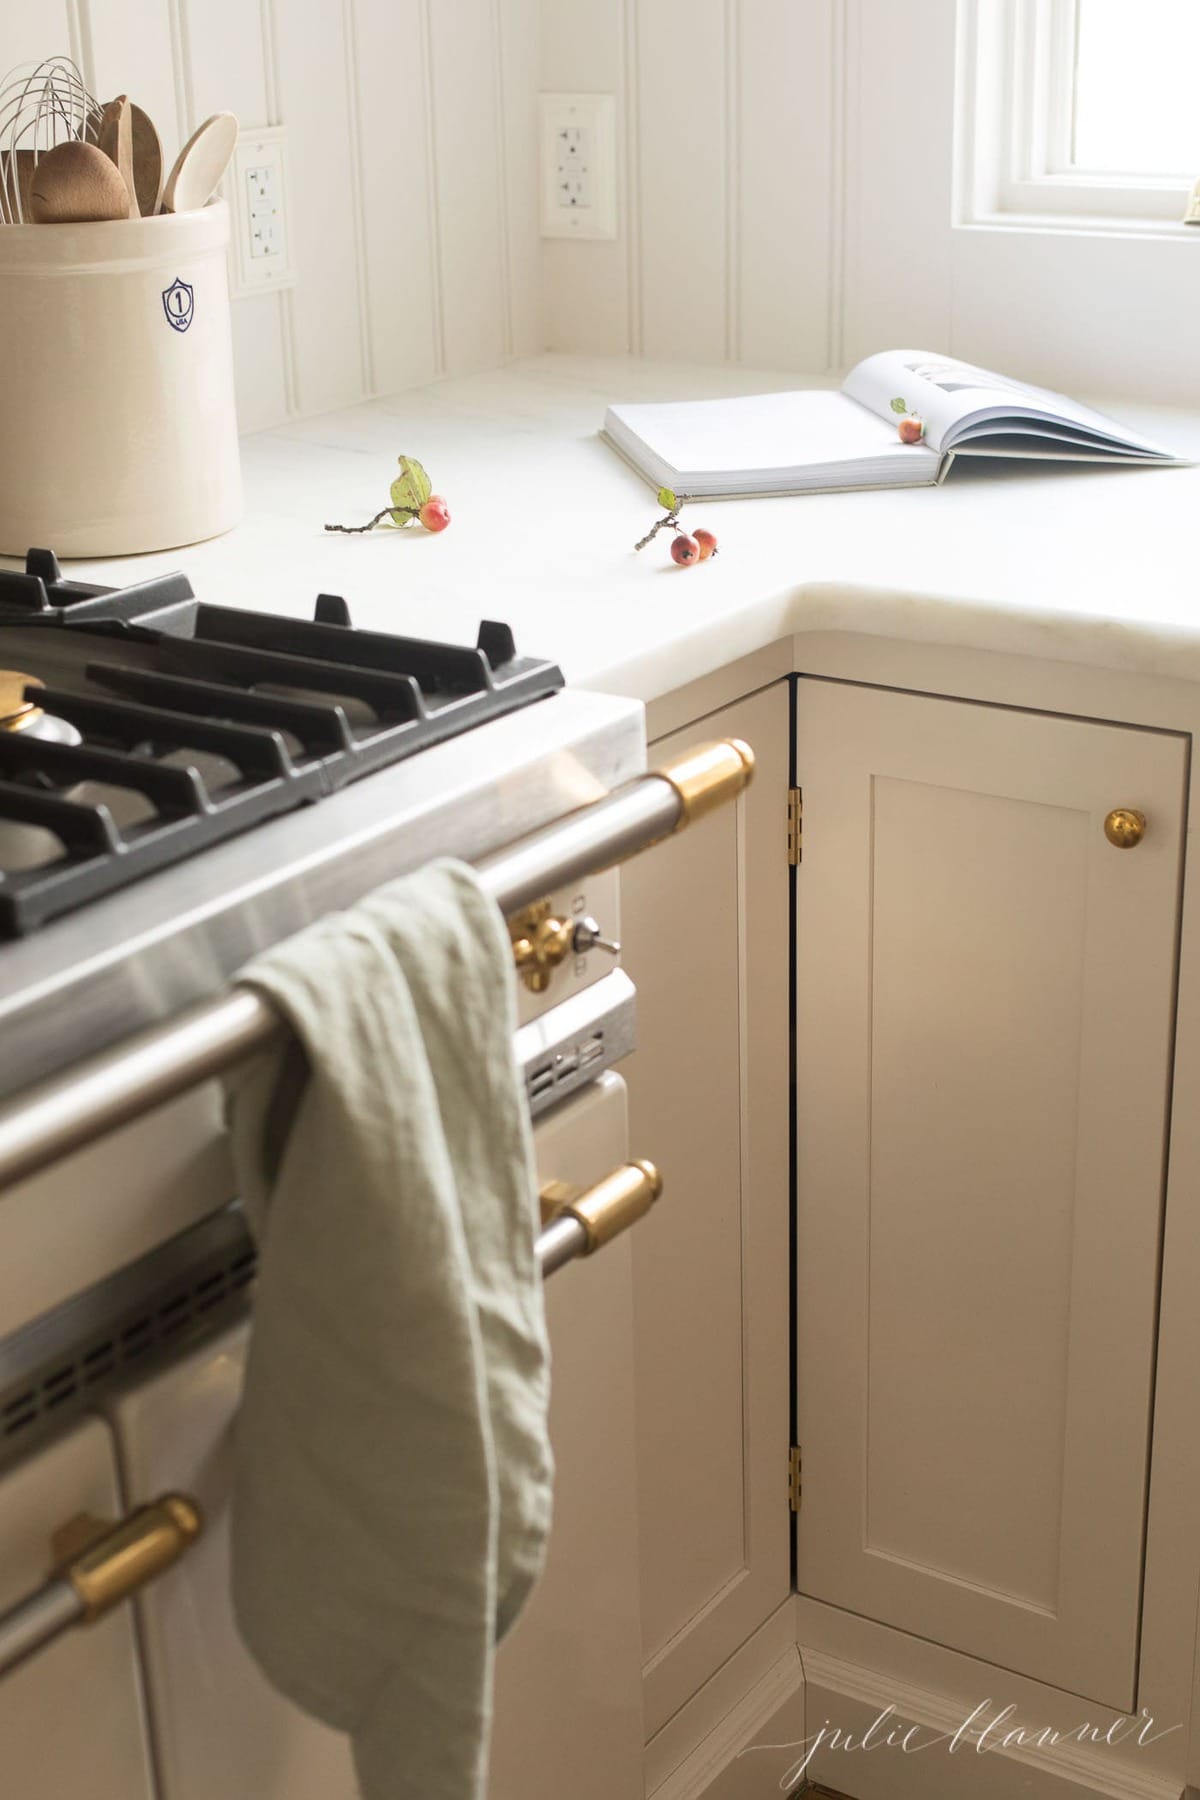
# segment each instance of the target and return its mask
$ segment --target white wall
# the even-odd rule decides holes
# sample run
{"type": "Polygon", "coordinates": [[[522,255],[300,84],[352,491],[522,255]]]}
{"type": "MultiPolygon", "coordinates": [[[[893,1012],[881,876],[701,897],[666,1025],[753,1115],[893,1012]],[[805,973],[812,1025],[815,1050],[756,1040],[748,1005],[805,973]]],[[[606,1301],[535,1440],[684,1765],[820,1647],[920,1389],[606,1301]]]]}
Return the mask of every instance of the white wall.
{"type": "Polygon", "coordinates": [[[551,240],[543,245],[545,331],[550,348],[611,351],[818,371],[844,368],[875,349],[908,344],[958,354],[1067,391],[1199,402],[1200,386],[1194,322],[1200,314],[1200,232],[1153,240],[1119,235],[959,228],[955,223],[954,170],[957,0],[542,0],[542,86],[551,91],[615,91],[622,159],[620,239],[614,244],[551,240]]]}
{"type": "Polygon", "coordinates": [[[956,0],[0,0],[4,65],[68,47],[101,97],[126,90],[156,118],[169,153],[208,112],[230,108],[247,127],[284,123],[289,131],[291,228],[299,278],[293,290],[233,302],[238,391],[242,427],[252,429],[550,347],[820,371],[843,368],[872,349],[908,341],[965,355],[1071,390],[1200,400],[1191,322],[1200,307],[1200,232],[1184,243],[1130,245],[1121,239],[954,230],[952,173],[956,0]],[[537,102],[538,90],[612,92],[618,97],[619,235],[614,243],[538,239],[537,102]]]}
{"type": "Polygon", "coordinates": [[[0,52],[5,66],[68,49],[101,100],[125,90],[155,118],[169,159],[198,122],[215,110],[233,110],[246,128],[283,123],[289,129],[290,225],[299,280],[291,291],[234,301],[234,337],[240,420],[247,430],[450,374],[485,368],[542,344],[536,162],[537,0],[4,0],[0,52]]]}
{"type": "Polygon", "coordinates": [[[547,347],[822,369],[836,360],[837,319],[830,276],[838,258],[840,171],[829,154],[843,107],[835,39],[842,26],[840,0],[542,0],[542,85],[546,90],[615,92],[622,160],[620,237],[615,244],[550,240],[542,247],[547,347]]]}

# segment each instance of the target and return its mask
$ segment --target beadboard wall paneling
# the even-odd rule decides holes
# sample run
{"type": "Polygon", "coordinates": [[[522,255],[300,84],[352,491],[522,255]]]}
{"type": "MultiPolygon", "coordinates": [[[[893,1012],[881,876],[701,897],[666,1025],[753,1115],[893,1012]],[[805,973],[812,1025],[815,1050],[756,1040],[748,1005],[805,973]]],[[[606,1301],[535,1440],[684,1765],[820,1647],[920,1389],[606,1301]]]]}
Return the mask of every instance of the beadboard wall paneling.
{"type": "MultiPolygon", "coordinates": [[[[163,138],[166,156],[174,154],[170,146],[215,111],[229,110],[248,124],[267,124],[278,116],[274,46],[268,41],[267,20],[257,6],[247,7],[246,0],[170,0],[179,50],[176,65],[185,124],[173,139],[163,138]],[[238,55],[230,56],[230,45],[238,43],[238,55]]],[[[233,349],[240,424],[247,431],[267,426],[287,416],[295,403],[290,381],[291,341],[288,323],[289,296],[271,292],[234,302],[232,310],[233,349]]]]}
{"type": "Polygon", "coordinates": [[[426,15],[423,0],[354,0],[353,13],[359,75],[358,118],[359,155],[369,384],[375,391],[392,391],[433,379],[442,369],[437,258],[437,227],[426,15]]]}
{"type": "Polygon", "coordinates": [[[542,0],[542,89],[615,93],[617,97],[620,215],[616,244],[547,240],[542,247],[546,340],[551,348],[641,353],[676,358],[820,369],[832,362],[841,320],[833,315],[843,166],[832,153],[843,129],[845,0],[561,0],[542,0]]]}
{"type": "Polygon", "coordinates": [[[738,359],[754,366],[822,369],[838,363],[837,322],[831,312],[838,292],[833,280],[841,218],[842,165],[840,152],[844,118],[844,8],[839,0],[808,0],[801,6],[785,0],[740,0],[738,40],[736,294],[732,351],[738,359]]]}
{"type": "Polygon", "coordinates": [[[505,246],[506,284],[510,295],[511,353],[519,355],[541,352],[545,345],[540,232],[540,129],[538,99],[541,75],[540,0],[508,0],[497,6],[499,55],[497,77],[500,100],[507,197],[505,246]]]}
{"type": "Polygon", "coordinates": [[[367,391],[355,185],[354,124],[354,84],[348,67],[347,8],[337,0],[302,7],[293,0],[266,0],[276,59],[277,103],[280,121],[289,125],[289,201],[292,247],[298,278],[290,297],[295,365],[295,408],[302,413],[322,412],[363,399],[367,391]]]}
{"type": "Polygon", "coordinates": [[[504,236],[506,228],[495,62],[498,52],[493,0],[434,0],[430,10],[434,139],[437,176],[443,335],[447,367],[465,373],[498,365],[511,351],[511,298],[505,290],[504,236]]]}
{"type": "Polygon", "coordinates": [[[954,0],[931,0],[923,7],[893,7],[888,0],[839,0],[846,9],[847,112],[844,147],[846,186],[844,198],[845,259],[842,286],[843,337],[838,362],[847,366],[881,348],[907,346],[958,351],[952,340],[953,276],[951,235],[955,85],[954,0]]]}
{"type": "Polygon", "coordinates": [[[613,93],[617,100],[618,192],[618,233],[615,241],[546,239],[542,244],[544,336],[547,349],[596,354],[636,352],[640,346],[640,322],[637,305],[636,249],[638,238],[636,199],[636,67],[632,32],[634,0],[543,0],[540,22],[541,72],[539,86],[543,91],[613,93]]]}
{"type": "Polygon", "coordinates": [[[239,422],[251,430],[451,374],[480,370],[542,346],[541,259],[537,220],[537,91],[540,77],[538,0],[137,0],[4,0],[4,64],[69,50],[101,99],[127,90],[158,123],[168,158],[197,124],[215,110],[233,110],[247,130],[280,123],[288,129],[290,228],[298,280],[291,291],[236,299],[232,307],[239,422]]]}
{"type": "Polygon", "coordinates": [[[733,98],[736,90],[734,0],[644,0],[636,9],[638,188],[639,192],[641,348],[645,355],[714,362],[729,357],[736,332],[736,170],[738,125],[733,98]]]}
{"type": "Polygon", "coordinates": [[[176,57],[174,40],[178,27],[178,14],[165,5],[130,5],[128,0],[83,0],[79,8],[85,34],[85,51],[90,63],[90,87],[102,99],[125,91],[153,118],[165,145],[176,145],[180,140],[180,96],[176,76],[182,60],[176,57]]]}

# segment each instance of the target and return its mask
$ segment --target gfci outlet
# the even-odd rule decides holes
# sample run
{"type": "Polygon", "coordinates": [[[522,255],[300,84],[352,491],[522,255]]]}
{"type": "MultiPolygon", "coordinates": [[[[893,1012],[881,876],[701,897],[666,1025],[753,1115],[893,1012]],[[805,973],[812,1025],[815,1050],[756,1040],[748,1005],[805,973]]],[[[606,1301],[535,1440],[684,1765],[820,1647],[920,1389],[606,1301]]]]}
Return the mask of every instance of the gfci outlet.
{"type": "Polygon", "coordinates": [[[260,293],[265,289],[293,285],[296,276],[291,262],[287,196],[285,127],[274,127],[241,134],[237,145],[232,171],[227,183],[234,217],[231,268],[231,292],[234,296],[260,293]]]}
{"type": "Polygon", "coordinates": [[[541,99],[541,235],[612,240],[616,235],[616,182],[615,103],[613,95],[581,94],[542,94],[541,99]]]}

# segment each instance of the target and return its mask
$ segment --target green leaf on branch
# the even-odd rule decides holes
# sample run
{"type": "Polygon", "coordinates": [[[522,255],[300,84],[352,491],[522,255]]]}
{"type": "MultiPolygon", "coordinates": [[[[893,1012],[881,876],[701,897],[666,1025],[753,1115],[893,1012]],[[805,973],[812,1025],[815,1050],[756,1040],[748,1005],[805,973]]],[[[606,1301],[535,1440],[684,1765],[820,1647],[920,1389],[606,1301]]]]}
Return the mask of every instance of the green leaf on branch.
{"type": "Polygon", "coordinates": [[[667,512],[673,512],[677,510],[678,502],[676,495],[668,488],[664,486],[659,489],[657,495],[658,502],[667,512]]]}
{"type": "Polygon", "coordinates": [[[890,400],[890,407],[893,412],[899,414],[903,414],[907,413],[907,408],[905,400],[901,396],[890,400]]]}
{"type": "MultiPolygon", "coordinates": [[[[391,483],[390,496],[393,507],[415,515],[430,497],[432,491],[430,479],[421,463],[413,457],[401,456],[399,460],[401,474],[391,483]]],[[[409,522],[400,518],[397,523],[409,522]]]]}

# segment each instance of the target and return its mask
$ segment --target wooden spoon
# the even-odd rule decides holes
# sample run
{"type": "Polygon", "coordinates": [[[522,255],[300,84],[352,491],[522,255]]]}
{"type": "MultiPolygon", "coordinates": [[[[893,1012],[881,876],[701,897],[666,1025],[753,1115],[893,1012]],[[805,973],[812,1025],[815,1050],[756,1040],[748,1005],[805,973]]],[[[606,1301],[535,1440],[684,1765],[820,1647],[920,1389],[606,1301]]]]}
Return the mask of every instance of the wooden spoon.
{"type": "Polygon", "coordinates": [[[160,210],[165,213],[197,210],[206,205],[225,173],[236,145],[238,125],[235,115],[227,112],[213,115],[196,130],[180,152],[164,186],[160,210]]]}
{"type": "Polygon", "coordinates": [[[131,194],[115,164],[97,145],[69,139],[40,156],[30,185],[30,215],[33,221],[43,223],[87,222],[126,219],[130,214],[131,194]]]}
{"type": "Polygon", "coordinates": [[[159,209],[163,184],[163,153],[159,134],[153,122],[143,109],[135,104],[131,104],[133,187],[142,217],[152,217],[159,209]]]}
{"type": "Polygon", "coordinates": [[[104,106],[98,134],[98,147],[116,164],[130,196],[130,217],[139,217],[140,213],[134,177],[132,130],[132,109],[127,95],[121,95],[104,106]]]}

